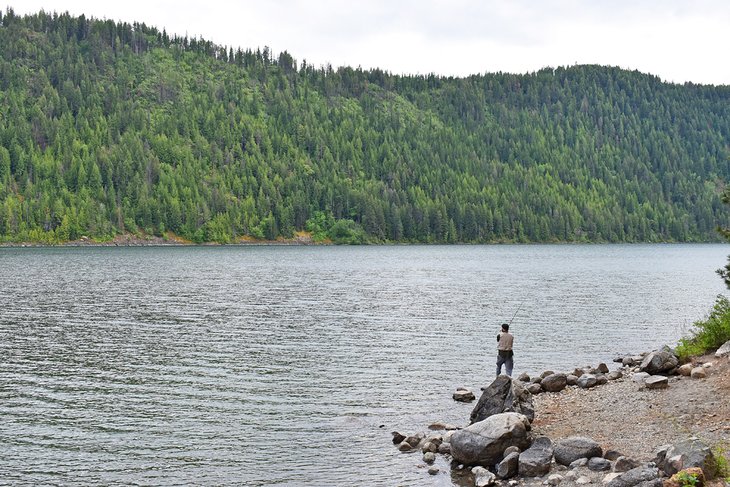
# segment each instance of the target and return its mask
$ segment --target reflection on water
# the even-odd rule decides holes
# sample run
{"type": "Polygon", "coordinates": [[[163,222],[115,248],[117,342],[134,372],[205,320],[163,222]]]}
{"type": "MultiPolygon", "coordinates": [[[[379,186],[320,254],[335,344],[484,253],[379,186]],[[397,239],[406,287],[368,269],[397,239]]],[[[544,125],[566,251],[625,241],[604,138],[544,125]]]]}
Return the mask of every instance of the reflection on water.
{"type": "Polygon", "coordinates": [[[728,250],[722,245],[555,246],[115,248],[0,249],[0,478],[12,483],[135,484],[358,485],[452,485],[447,464],[440,476],[428,477],[418,455],[400,454],[390,443],[390,430],[415,431],[438,419],[464,425],[472,408],[450,400],[456,385],[477,388],[490,382],[494,359],[494,339],[499,323],[514,317],[515,374],[609,361],[618,353],[642,351],[675,341],[693,321],[704,316],[724,286],[713,270],[724,264],[728,250]]]}

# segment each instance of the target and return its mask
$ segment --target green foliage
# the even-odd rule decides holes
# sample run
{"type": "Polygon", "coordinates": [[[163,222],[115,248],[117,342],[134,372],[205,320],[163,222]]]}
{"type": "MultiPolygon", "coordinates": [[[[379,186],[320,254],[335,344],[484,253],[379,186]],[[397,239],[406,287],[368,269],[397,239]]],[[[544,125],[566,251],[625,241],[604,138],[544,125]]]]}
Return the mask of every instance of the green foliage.
{"type": "Polygon", "coordinates": [[[694,487],[700,483],[700,480],[697,475],[688,472],[682,471],[677,474],[676,478],[681,487],[694,487]]]}
{"type": "Polygon", "coordinates": [[[716,477],[725,479],[726,481],[730,481],[730,461],[727,459],[730,453],[726,443],[721,443],[714,446],[712,450],[714,461],[714,465],[716,473],[716,477]]]}
{"type": "Polygon", "coordinates": [[[677,355],[682,359],[686,359],[692,356],[700,355],[716,349],[730,339],[730,301],[725,296],[719,295],[709,316],[704,320],[698,321],[694,323],[692,333],[690,337],[686,337],[681,339],[676,350],[677,355]]]}
{"type": "Polygon", "coordinates": [[[728,226],[728,209],[721,204],[721,194],[730,172],[726,143],[730,138],[730,87],[663,84],[658,78],[632,71],[596,66],[547,69],[525,75],[489,74],[461,78],[393,75],[378,69],[316,67],[296,61],[289,53],[233,49],[202,39],[172,36],[149,26],[42,12],[28,16],[4,15],[0,25],[0,241],[62,242],[86,236],[105,239],[120,233],[175,234],[193,241],[233,242],[242,237],[273,240],[307,229],[315,239],[347,243],[380,242],[565,242],[716,241],[715,226],[728,226]]]}

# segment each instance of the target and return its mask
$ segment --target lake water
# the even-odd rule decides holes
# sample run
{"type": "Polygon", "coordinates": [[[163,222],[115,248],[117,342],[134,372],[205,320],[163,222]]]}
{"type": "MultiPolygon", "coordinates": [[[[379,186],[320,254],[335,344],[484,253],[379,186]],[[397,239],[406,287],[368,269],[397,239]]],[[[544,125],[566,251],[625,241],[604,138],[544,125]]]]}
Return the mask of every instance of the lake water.
{"type": "Polygon", "coordinates": [[[457,385],[477,390],[493,380],[497,325],[514,317],[515,373],[565,370],[675,343],[696,319],[704,318],[724,285],[714,271],[726,263],[729,245],[508,245],[502,246],[67,248],[0,248],[0,484],[117,485],[452,485],[448,465],[440,459],[441,474],[430,478],[418,454],[401,454],[391,443],[390,431],[415,432],[438,420],[465,425],[473,405],[457,404],[450,398],[457,385]]]}

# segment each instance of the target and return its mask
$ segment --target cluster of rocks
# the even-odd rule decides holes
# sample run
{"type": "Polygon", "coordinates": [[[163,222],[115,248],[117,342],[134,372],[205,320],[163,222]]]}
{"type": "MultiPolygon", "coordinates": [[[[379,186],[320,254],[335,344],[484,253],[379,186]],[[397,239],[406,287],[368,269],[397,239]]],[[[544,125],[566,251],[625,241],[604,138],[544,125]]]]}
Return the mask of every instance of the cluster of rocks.
{"type": "MultiPolygon", "coordinates": [[[[437,475],[441,469],[433,465],[439,453],[451,464],[452,472],[465,472],[475,486],[485,486],[501,481],[513,486],[518,484],[514,479],[536,478],[545,485],[572,484],[580,485],[600,481],[609,487],[655,486],[680,484],[666,479],[692,467],[691,475],[710,478],[714,476],[712,451],[695,438],[683,443],[659,448],[652,463],[642,464],[615,451],[606,451],[591,438],[577,436],[555,441],[545,436],[534,436],[530,428],[536,414],[532,399],[535,394],[561,391],[567,387],[591,388],[629,375],[645,389],[668,387],[667,376],[675,374],[695,378],[704,378],[709,364],[681,365],[672,351],[666,349],[634,356],[619,357],[615,361],[621,364],[621,369],[610,372],[606,364],[576,369],[570,373],[545,372],[533,378],[524,373],[516,380],[500,375],[482,393],[470,416],[471,424],[464,428],[436,422],[429,427],[432,432],[406,436],[394,431],[392,440],[402,452],[420,451],[431,475],[437,475]]],[[[467,388],[460,388],[452,395],[455,401],[470,402],[477,398],[467,388]]]]}

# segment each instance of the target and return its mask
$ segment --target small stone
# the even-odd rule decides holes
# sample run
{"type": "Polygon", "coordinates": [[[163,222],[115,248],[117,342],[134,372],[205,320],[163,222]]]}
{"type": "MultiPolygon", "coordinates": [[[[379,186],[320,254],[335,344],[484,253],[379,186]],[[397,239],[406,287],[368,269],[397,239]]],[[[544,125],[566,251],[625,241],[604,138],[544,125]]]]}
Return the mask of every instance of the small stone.
{"type": "Polygon", "coordinates": [[[440,471],[438,467],[433,466],[428,469],[428,473],[431,475],[437,475],[439,472],[440,471]]]}
{"type": "Polygon", "coordinates": [[[396,431],[394,431],[390,434],[392,434],[393,438],[392,440],[393,444],[397,445],[403,442],[406,438],[406,436],[396,431]]]}
{"type": "Polygon", "coordinates": [[[603,478],[602,482],[603,484],[607,484],[622,474],[619,472],[613,472],[608,474],[603,478]]]}
{"type": "Polygon", "coordinates": [[[645,372],[638,372],[633,374],[632,380],[637,383],[642,384],[643,384],[648,377],[651,375],[645,372]]]}
{"type": "Polygon", "coordinates": [[[600,363],[597,367],[597,369],[600,373],[607,374],[609,373],[609,369],[607,365],[604,363],[600,363]]]}
{"type": "Polygon", "coordinates": [[[689,377],[691,374],[692,369],[694,368],[692,364],[688,363],[681,366],[677,368],[677,373],[682,376],[689,377]]]}
{"type": "Polygon", "coordinates": [[[519,381],[524,382],[530,382],[530,376],[526,373],[522,373],[518,378],[519,381]]]}
{"type": "Polygon", "coordinates": [[[438,445],[437,445],[430,441],[427,441],[422,447],[422,452],[425,453],[432,452],[430,453],[434,453],[439,450],[438,449],[438,445]]]}
{"type": "Polygon", "coordinates": [[[410,446],[414,448],[418,446],[421,441],[421,440],[426,436],[421,433],[419,433],[415,435],[408,436],[405,440],[410,446]]]}
{"type": "Polygon", "coordinates": [[[446,424],[442,422],[435,422],[431,424],[428,427],[429,430],[437,431],[442,430],[446,430],[446,424]]]}
{"type": "Polygon", "coordinates": [[[539,394],[543,391],[542,386],[538,383],[532,383],[526,386],[527,391],[534,395],[539,394]]]}
{"type": "Polygon", "coordinates": [[[568,467],[571,469],[575,469],[577,468],[586,466],[588,462],[588,458],[580,458],[570,463],[568,467]]]}
{"type": "Polygon", "coordinates": [[[701,367],[697,367],[692,369],[691,374],[691,378],[696,379],[703,379],[707,377],[707,374],[705,368],[701,367]]]}
{"type": "Polygon", "coordinates": [[[478,466],[471,469],[475,479],[475,487],[486,487],[494,484],[496,477],[495,475],[485,468],[480,466],[478,466]]]}
{"type": "Polygon", "coordinates": [[[451,444],[446,442],[445,442],[438,446],[438,453],[450,455],[451,453],[451,444]]]}
{"type": "Polygon", "coordinates": [[[628,356],[625,356],[621,361],[622,365],[625,366],[631,366],[635,365],[635,362],[632,357],[628,356]]]}
{"type": "Polygon", "coordinates": [[[702,367],[707,368],[711,368],[713,365],[712,361],[704,364],[703,363],[702,367]]]}
{"type": "Polygon", "coordinates": [[[609,381],[611,381],[619,379],[623,377],[623,373],[619,370],[611,372],[606,376],[609,381]]]}
{"type": "Polygon", "coordinates": [[[639,466],[638,462],[635,461],[629,458],[624,456],[619,456],[616,460],[613,468],[614,472],[622,473],[633,469],[639,466]]]}
{"type": "Polygon", "coordinates": [[[505,457],[513,453],[521,453],[521,451],[519,447],[515,446],[511,446],[507,448],[506,448],[504,452],[504,457],[505,457]]]}
{"type": "Polygon", "coordinates": [[[588,460],[588,465],[589,470],[598,472],[603,471],[607,471],[611,469],[611,462],[605,458],[597,457],[593,457],[588,460]]]}
{"type": "Polygon", "coordinates": [[[577,478],[575,482],[576,484],[581,485],[585,485],[590,484],[593,482],[592,481],[589,477],[585,476],[580,476],[582,477],[577,478]]]}
{"type": "Polygon", "coordinates": [[[475,400],[475,396],[473,392],[468,390],[458,390],[452,394],[453,399],[458,402],[470,402],[475,400]]]}
{"type": "Polygon", "coordinates": [[[548,477],[547,482],[548,485],[556,486],[560,484],[563,480],[563,476],[562,476],[558,474],[552,474],[548,477]]]}
{"type": "Polygon", "coordinates": [[[540,376],[541,379],[543,379],[549,376],[555,374],[553,373],[555,372],[547,370],[549,371],[544,371],[540,376]]]}
{"type": "Polygon", "coordinates": [[[580,377],[585,373],[583,369],[577,368],[572,372],[572,376],[573,375],[577,377],[580,377]]]}
{"type": "Polygon", "coordinates": [[[606,375],[602,373],[600,373],[596,375],[596,385],[603,385],[607,383],[608,381],[608,379],[606,375]]]}
{"type": "Polygon", "coordinates": [[[566,382],[568,386],[575,386],[577,383],[578,377],[572,374],[568,374],[566,378],[566,382]]]}
{"type": "Polygon", "coordinates": [[[659,375],[652,375],[647,378],[644,382],[646,388],[651,390],[667,388],[669,386],[667,377],[659,375]]]}
{"type": "Polygon", "coordinates": [[[518,474],[519,466],[519,459],[520,453],[516,452],[512,452],[509,454],[505,455],[504,459],[497,464],[495,468],[497,477],[501,479],[505,479],[513,477],[518,474]]]}
{"type": "Polygon", "coordinates": [[[435,453],[429,451],[429,452],[424,453],[423,457],[423,461],[428,464],[433,464],[435,461],[435,453]]]}
{"type": "Polygon", "coordinates": [[[401,451],[405,452],[406,451],[410,451],[414,448],[406,441],[402,441],[398,446],[398,449],[401,451]]]}
{"type": "Polygon", "coordinates": [[[577,386],[581,388],[586,389],[596,386],[598,382],[596,376],[592,374],[584,374],[578,378],[577,382],[577,386]]]}
{"type": "Polygon", "coordinates": [[[730,355],[730,340],[726,342],[716,351],[715,355],[718,359],[725,356],[730,355]]]}
{"type": "Polygon", "coordinates": [[[578,477],[578,473],[574,470],[569,470],[564,476],[564,480],[571,481],[575,481],[578,477]]]}
{"type": "Polygon", "coordinates": [[[621,453],[615,450],[607,450],[602,457],[610,461],[615,461],[619,458],[622,457],[621,453]]]}

